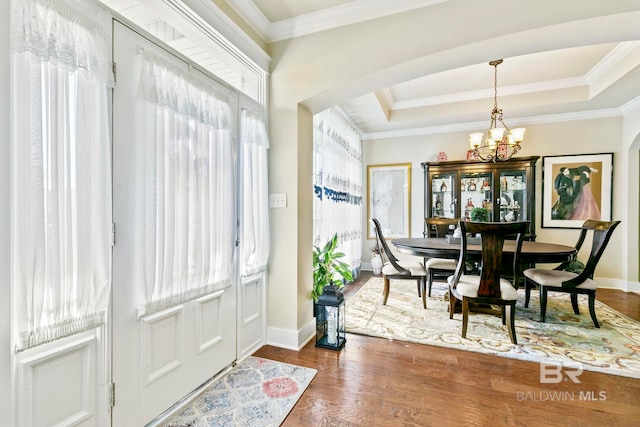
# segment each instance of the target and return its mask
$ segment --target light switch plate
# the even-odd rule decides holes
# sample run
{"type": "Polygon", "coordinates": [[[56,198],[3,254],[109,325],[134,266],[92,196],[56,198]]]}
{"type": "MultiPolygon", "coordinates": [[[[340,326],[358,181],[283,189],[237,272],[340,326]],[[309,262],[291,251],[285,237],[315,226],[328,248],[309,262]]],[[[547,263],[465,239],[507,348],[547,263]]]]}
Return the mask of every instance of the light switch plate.
{"type": "Polygon", "coordinates": [[[285,208],[287,205],[287,197],[286,193],[275,193],[269,195],[269,204],[270,208],[285,208]]]}

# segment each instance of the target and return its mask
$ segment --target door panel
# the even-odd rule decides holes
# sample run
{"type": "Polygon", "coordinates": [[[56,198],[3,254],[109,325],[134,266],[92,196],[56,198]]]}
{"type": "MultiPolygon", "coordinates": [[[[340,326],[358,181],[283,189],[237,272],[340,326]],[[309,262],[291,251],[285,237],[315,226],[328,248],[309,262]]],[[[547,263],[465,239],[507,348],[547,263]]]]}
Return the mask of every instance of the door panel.
{"type": "Polygon", "coordinates": [[[238,302],[238,358],[242,359],[250,355],[263,345],[265,341],[266,333],[265,327],[266,323],[266,271],[247,277],[243,277],[239,283],[238,302]]]}
{"type": "Polygon", "coordinates": [[[455,198],[455,174],[440,174],[432,176],[432,200],[430,200],[431,217],[456,218],[456,206],[457,201],[455,198]]]}
{"type": "Polygon", "coordinates": [[[31,426],[108,426],[107,385],[105,375],[105,367],[103,327],[71,336],[18,353],[16,358],[17,368],[17,425],[26,427],[31,426]],[[60,390],[64,390],[64,394],[60,395],[60,390]]]}
{"type": "Polygon", "coordinates": [[[211,377],[236,360],[236,290],[233,286],[209,295],[145,316],[138,316],[138,311],[145,304],[143,261],[140,255],[143,243],[144,187],[143,175],[145,160],[142,147],[135,139],[135,109],[142,58],[138,54],[140,49],[149,50],[188,72],[188,65],[117,21],[114,26],[114,60],[117,65],[117,81],[113,96],[113,215],[117,233],[113,256],[113,376],[116,392],[113,420],[113,426],[143,425],[155,418],[211,377]]]}

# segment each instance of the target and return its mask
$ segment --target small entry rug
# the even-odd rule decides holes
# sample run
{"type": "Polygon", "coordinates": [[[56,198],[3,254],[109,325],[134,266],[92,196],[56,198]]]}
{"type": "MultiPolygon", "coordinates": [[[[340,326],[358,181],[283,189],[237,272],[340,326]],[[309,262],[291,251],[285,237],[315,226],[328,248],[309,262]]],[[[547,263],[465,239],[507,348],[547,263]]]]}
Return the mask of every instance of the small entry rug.
{"type": "Polygon", "coordinates": [[[596,300],[596,312],[601,328],[595,328],[589,314],[586,297],[579,297],[580,316],[573,313],[568,295],[555,293],[548,298],[546,323],[539,322],[539,298],[537,290],[532,291],[529,308],[524,308],[524,289],[519,290],[519,298],[516,307],[516,332],[518,345],[511,344],[508,333],[499,316],[479,313],[470,313],[467,338],[461,338],[462,315],[456,312],[453,319],[449,319],[448,303],[445,299],[448,289],[445,282],[433,282],[432,297],[427,299],[427,310],[423,309],[421,299],[417,295],[416,283],[412,280],[391,280],[389,297],[386,306],[382,305],[383,278],[374,276],[356,294],[346,299],[346,331],[350,333],[445,347],[537,362],[558,363],[568,366],[575,366],[575,362],[581,363],[584,370],[595,371],[640,379],[640,324],[596,300]]]}
{"type": "Polygon", "coordinates": [[[249,427],[268,426],[279,426],[284,420],[317,373],[315,369],[297,366],[251,356],[247,359],[210,385],[176,414],[164,422],[161,426],[182,427],[186,426],[201,427],[226,427],[245,426],[249,427]]]}

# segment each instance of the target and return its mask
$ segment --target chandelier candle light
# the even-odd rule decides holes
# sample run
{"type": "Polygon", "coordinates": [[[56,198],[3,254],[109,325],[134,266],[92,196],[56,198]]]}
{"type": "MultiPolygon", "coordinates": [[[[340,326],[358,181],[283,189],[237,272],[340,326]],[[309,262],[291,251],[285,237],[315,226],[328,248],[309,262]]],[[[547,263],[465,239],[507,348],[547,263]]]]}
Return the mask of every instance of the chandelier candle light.
{"type": "Polygon", "coordinates": [[[502,110],[498,108],[497,101],[497,66],[504,61],[501,59],[489,62],[489,64],[494,67],[494,105],[491,114],[491,121],[490,126],[486,134],[482,133],[471,133],[469,136],[470,145],[474,158],[478,158],[484,161],[504,161],[509,159],[515,155],[521,148],[520,143],[523,141],[525,129],[519,128],[509,129],[504,123],[502,119],[503,115],[502,110]],[[501,126],[498,126],[498,121],[501,126]]]}

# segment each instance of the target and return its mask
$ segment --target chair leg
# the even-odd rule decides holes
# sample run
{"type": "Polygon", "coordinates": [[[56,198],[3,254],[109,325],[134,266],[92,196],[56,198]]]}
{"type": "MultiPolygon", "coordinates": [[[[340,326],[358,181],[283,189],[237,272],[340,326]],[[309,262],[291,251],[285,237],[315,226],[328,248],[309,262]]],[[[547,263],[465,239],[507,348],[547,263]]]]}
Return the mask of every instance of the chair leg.
{"type": "Polygon", "coordinates": [[[453,320],[453,316],[455,309],[456,298],[455,297],[452,293],[450,289],[449,292],[449,318],[453,320]]]}
{"type": "Polygon", "coordinates": [[[384,276],[383,279],[384,286],[383,291],[383,300],[382,304],[385,305],[386,305],[389,294],[390,282],[389,278],[386,276],[384,276]]]}
{"type": "Polygon", "coordinates": [[[595,311],[595,291],[588,293],[588,301],[589,309],[594,325],[596,328],[600,328],[600,326],[597,319],[595,311]]]}
{"type": "Polygon", "coordinates": [[[578,304],[578,294],[576,293],[572,293],[571,295],[570,293],[570,298],[573,310],[576,315],[578,315],[580,314],[578,304]]]}
{"type": "Polygon", "coordinates": [[[463,319],[462,328],[462,338],[466,338],[468,322],[469,312],[469,304],[468,299],[467,297],[463,297],[462,302],[462,315],[463,319]]]}
{"type": "Polygon", "coordinates": [[[524,307],[527,308],[528,308],[529,303],[530,299],[530,295],[531,289],[533,286],[531,283],[531,281],[529,279],[525,278],[525,298],[524,307]]]}
{"type": "Polygon", "coordinates": [[[423,304],[423,308],[426,309],[427,308],[426,293],[426,288],[425,290],[426,284],[426,279],[427,278],[423,277],[418,281],[419,286],[422,290],[421,295],[423,304]]]}
{"type": "Polygon", "coordinates": [[[507,312],[507,317],[507,325],[511,342],[514,344],[517,344],[517,341],[515,327],[515,303],[503,307],[507,312]]]}
{"type": "Polygon", "coordinates": [[[502,324],[505,325],[506,325],[506,307],[507,306],[503,305],[501,307],[501,316],[502,324]]]}
{"type": "Polygon", "coordinates": [[[539,285],[540,301],[540,320],[543,324],[545,321],[546,314],[547,300],[547,290],[545,286],[539,285]]]}
{"type": "Polygon", "coordinates": [[[419,280],[417,280],[417,289],[418,297],[421,297],[422,293],[421,285],[421,281],[419,280]]]}
{"type": "Polygon", "coordinates": [[[428,297],[431,297],[431,292],[433,279],[434,277],[434,273],[432,269],[429,269],[427,272],[427,283],[428,293],[428,297]]]}

